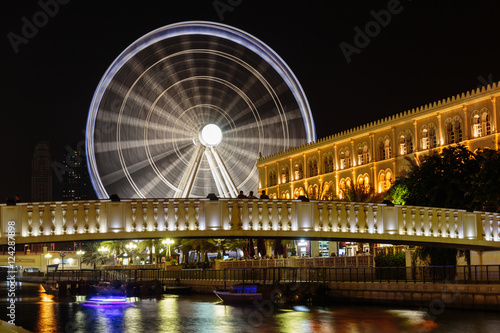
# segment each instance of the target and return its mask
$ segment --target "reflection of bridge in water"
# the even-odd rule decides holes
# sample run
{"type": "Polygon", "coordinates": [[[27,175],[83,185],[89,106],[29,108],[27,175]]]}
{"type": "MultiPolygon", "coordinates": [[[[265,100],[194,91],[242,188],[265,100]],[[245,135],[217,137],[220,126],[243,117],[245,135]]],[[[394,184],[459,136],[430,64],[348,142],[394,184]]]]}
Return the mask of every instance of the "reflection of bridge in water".
{"type": "Polygon", "coordinates": [[[429,244],[483,250],[500,249],[500,217],[498,213],[470,212],[454,209],[408,206],[390,206],[379,204],[326,201],[224,199],[214,200],[204,199],[139,199],[115,201],[106,200],[28,203],[0,206],[1,230],[0,244],[8,244],[8,235],[15,236],[16,244],[90,240],[163,238],[298,238],[332,240],[347,240],[399,244],[429,244]]]}

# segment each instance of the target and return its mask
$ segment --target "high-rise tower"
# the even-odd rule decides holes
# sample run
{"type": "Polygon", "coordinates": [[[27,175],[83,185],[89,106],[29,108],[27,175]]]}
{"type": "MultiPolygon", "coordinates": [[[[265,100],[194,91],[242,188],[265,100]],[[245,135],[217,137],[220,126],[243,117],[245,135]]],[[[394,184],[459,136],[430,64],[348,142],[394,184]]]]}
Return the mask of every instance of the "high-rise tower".
{"type": "Polygon", "coordinates": [[[52,188],[53,190],[52,179],[51,156],[48,141],[40,141],[35,147],[32,160],[31,193],[31,199],[33,202],[46,201],[52,201],[53,194],[52,188]]]}

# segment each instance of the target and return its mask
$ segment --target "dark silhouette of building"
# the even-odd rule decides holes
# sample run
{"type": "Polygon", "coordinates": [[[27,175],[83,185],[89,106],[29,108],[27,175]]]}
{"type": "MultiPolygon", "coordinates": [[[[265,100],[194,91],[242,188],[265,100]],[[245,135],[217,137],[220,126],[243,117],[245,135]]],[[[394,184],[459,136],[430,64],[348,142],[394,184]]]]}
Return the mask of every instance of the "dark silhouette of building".
{"type": "Polygon", "coordinates": [[[85,155],[81,151],[67,148],[64,156],[62,173],[61,177],[62,187],[62,200],[81,200],[92,199],[90,178],[88,172],[85,155]]]}
{"type": "Polygon", "coordinates": [[[32,160],[31,179],[31,199],[33,202],[46,201],[52,201],[53,197],[52,172],[51,162],[52,164],[50,149],[48,141],[40,141],[35,147],[32,160]]]}

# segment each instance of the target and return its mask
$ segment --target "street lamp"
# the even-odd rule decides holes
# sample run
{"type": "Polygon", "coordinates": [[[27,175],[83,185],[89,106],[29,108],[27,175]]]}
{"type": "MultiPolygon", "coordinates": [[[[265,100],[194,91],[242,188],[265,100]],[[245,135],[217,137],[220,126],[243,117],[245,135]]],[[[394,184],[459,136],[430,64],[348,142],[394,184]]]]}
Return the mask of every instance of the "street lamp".
{"type": "Polygon", "coordinates": [[[46,266],[47,274],[49,273],[48,270],[49,261],[52,257],[53,256],[49,253],[46,253],[48,254],[44,254],[46,255],[44,256],[46,260],[46,266]]]}
{"type": "Polygon", "coordinates": [[[134,262],[132,262],[134,255],[133,257],[134,252],[137,247],[137,245],[133,242],[131,242],[125,246],[130,253],[132,255],[130,256],[131,258],[129,263],[131,264],[134,262]]]}
{"type": "Polygon", "coordinates": [[[167,245],[167,254],[170,261],[171,258],[171,252],[170,248],[175,242],[174,240],[170,239],[166,239],[162,241],[162,244],[167,245]]]}
{"type": "Polygon", "coordinates": [[[85,253],[85,251],[82,251],[81,249],[75,253],[79,256],[79,263],[80,269],[81,271],[82,261],[82,257],[85,253]]]}
{"type": "Polygon", "coordinates": [[[64,270],[64,257],[66,256],[66,252],[62,252],[58,255],[62,258],[61,259],[62,266],[61,270],[64,270]]]}

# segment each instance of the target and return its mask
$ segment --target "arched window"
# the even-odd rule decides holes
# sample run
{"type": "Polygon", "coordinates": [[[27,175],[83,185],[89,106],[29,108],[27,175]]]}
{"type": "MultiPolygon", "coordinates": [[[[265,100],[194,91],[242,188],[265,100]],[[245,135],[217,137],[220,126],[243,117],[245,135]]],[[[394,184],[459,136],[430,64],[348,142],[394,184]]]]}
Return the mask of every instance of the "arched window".
{"type": "Polygon", "coordinates": [[[385,177],[385,172],[383,171],[382,170],[379,174],[378,184],[379,189],[379,193],[381,193],[385,191],[385,184],[386,186],[385,177]]]}
{"type": "Polygon", "coordinates": [[[295,163],[294,168],[294,178],[295,180],[299,180],[303,178],[303,170],[302,163],[295,163]]]}
{"type": "Polygon", "coordinates": [[[428,129],[424,127],[422,130],[422,149],[425,150],[430,148],[429,139],[429,131],[428,129]]]}
{"type": "Polygon", "coordinates": [[[363,146],[363,157],[364,163],[370,163],[370,157],[368,151],[368,146],[369,145],[365,144],[363,146]]]}
{"type": "Polygon", "coordinates": [[[341,169],[347,168],[346,167],[345,154],[344,150],[341,150],[339,154],[340,168],[341,169]]]}
{"type": "Polygon", "coordinates": [[[364,154],[363,153],[363,149],[361,145],[359,146],[358,147],[358,159],[357,164],[359,165],[363,165],[365,162],[364,154]]]}
{"type": "Polygon", "coordinates": [[[273,169],[274,170],[270,170],[269,175],[269,186],[273,186],[277,185],[277,174],[275,170],[273,169]]]}
{"type": "Polygon", "coordinates": [[[482,136],[482,132],[481,119],[479,114],[478,113],[473,116],[472,127],[473,127],[472,129],[473,137],[475,138],[480,137],[482,136]]]}
{"type": "Polygon", "coordinates": [[[462,141],[463,139],[463,134],[461,126],[461,120],[458,116],[453,119],[448,119],[446,123],[447,139],[447,143],[449,144],[458,143],[462,141]]]}
{"type": "Polygon", "coordinates": [[[330,153],[326,155],[325,154],[323,162],[324,164],[324,172],[327,173],[333,172],[333,157],[331,153],[330,153]]]}
{"type": "Polygon", "coordinates": [[[348,168],[352,167],[352,162],[350,157],[350,153],[349,149],[346,149],[345,154],[345,160],[346,168],[348,168]]]}
{"type": "Polygon", "coordinates": [[[482,120],[483,126],[483,133],[485,133],[485,135],[490,135],[491,133],[491,126],[489,114],[488,112],[484,112],[483,115],[483,122],[482,120]]]}
{"type": "Polygon", "coordinates": [[[405,137],[402,133],[399,138],[400,151],[400,155],[404,155],[407,154],[407,149],[406,144],[405,137]]]}
{"type": "Polygon", "coordinates": [[[288,183],[290,181],[289,176],[289,168],[286,166],[281,169],[281,183],[288,183]]]}
{"type": "Polygon", "coordinates": [[[391,149],[390,140],[387,138],[384,143],[384,150],[385,158],[383,159],[388,159],[392,158],[392,154],[391,149]]]}
{"type": "Polygon", "coordinates": [[[340,199],[343,199],[344,192],[346,188],[346,186],[345,179],[341,179],[341,181],[339,183],[339,190],[338,195],[340,199]]]}
{"type": "Polygon", "coordinates": [[[432,123],[429,128],[429,148],[433,148],[437,147],[437,142],[436,131],[432,123]]]}
{"type": "Polygon", "coordinates": [[[413,153],[413,146],[412,133],[411,131],[407,131],[405,137],[405,149],[407,154],[413,153]]]}
{"type": "Polygon", "coordinates": [[[318,175],[318,166],[316,158],[313,158],[308,161],[308,163],[309,177],[313,177],[318,175]]]}

